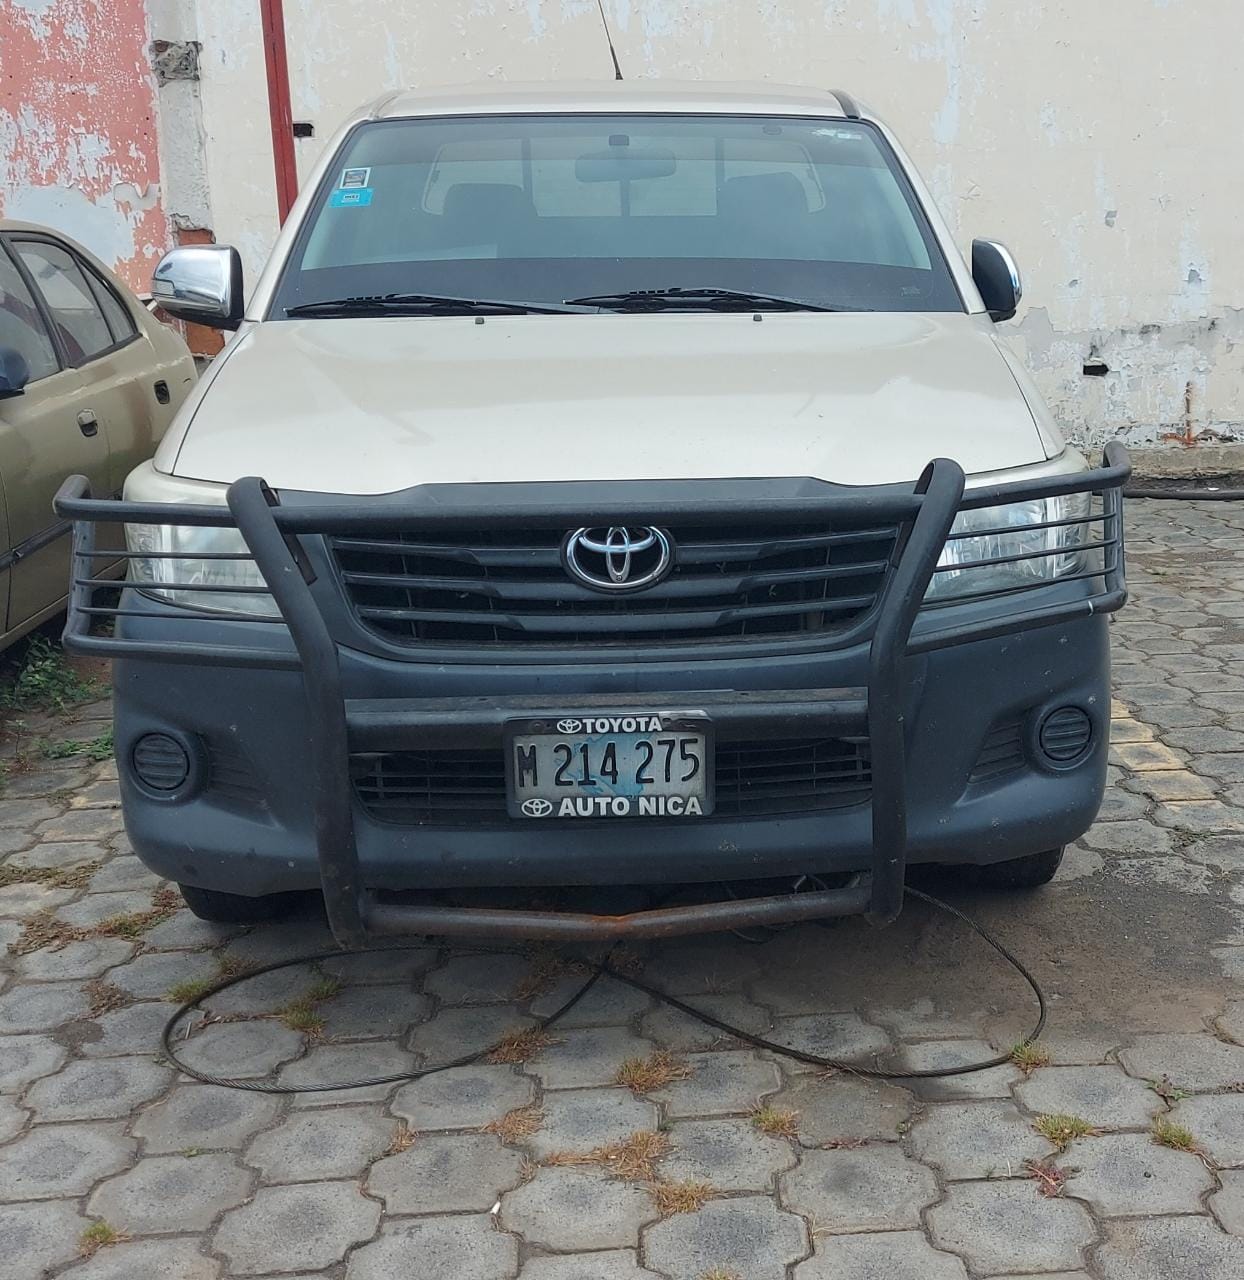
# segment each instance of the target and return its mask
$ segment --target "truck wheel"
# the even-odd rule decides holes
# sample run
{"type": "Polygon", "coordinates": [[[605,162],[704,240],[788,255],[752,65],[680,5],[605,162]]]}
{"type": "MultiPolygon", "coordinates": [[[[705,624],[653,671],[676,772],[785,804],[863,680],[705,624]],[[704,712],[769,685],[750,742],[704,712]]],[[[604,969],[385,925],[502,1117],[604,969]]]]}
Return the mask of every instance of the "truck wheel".
{"type": "Polygon", "coordinates": [[[276,902],[273,898],[264,896],[250,897],[206,889],[179,883],[179,889],[186,904],[195,916],[206,921],[222,923],[254,923],[270,919],[276,912],[276,902]]]}
{"type": "Polygon", "coordinates": [[[973,868],[973,879],[979,884],[1002,889],[1031,889],[1047,884],[1055,875],[1063,859],[1064,847],[1054,849],[1011,860],[973,868]]]}

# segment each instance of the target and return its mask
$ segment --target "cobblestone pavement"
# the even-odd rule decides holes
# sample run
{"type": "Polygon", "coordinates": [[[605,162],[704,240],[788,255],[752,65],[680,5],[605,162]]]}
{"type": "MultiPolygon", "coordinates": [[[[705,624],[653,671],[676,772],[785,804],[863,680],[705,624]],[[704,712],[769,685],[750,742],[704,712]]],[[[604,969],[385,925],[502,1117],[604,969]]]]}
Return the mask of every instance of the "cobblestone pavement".
{"type": "MultiPolygon", "coordinates": [[[[277,1098],[180,1080],[155,1051],[171,1002],[230,963],[254,963],[324,945],[324,930],[313,918],[246,931],[205,925],[178,907],[126,849],[111,766],[70,754],[11,769],[0,803],[0,938],[8,944],[0,1006],[0,1280],[211,1280],[276,1275],[354,1280],[702,1280],[956,1279],[1008,1275],[1113,1280],[1224,1280],[1244,1273],[1244,507],[1150,502],[1130,510],[1133,604],[1113,625],[1117,681],[1111,785],[1101,818],[1048,889],[1018,898],[946,886],[1032,965],[1050,995],[1049,1061],[909,1087],[820,1074],[727,1040],[606,980],[558,1027],[553,1044],[516,1041],[508,1062],[480,1063],[402,1086],[277,1098]],[[627,1059],[644,1060],[629,1089],[616,1082],[627,1059]]],[[[1022,987],[954,921],[912,906],[893,929],[797,927],[756,946],[730,936],[650,947],[641,957],[648,978],[748,1028],[832,1054],[923,1064],[963,1061],[1012,1044],[1031,1015],[1022,987]]],[[[413,1066],[479,1047],[551,1010],[578,979],[542,952],[487,956],[431,947],[394,956],[325,963],[318,974],[268,977],[217,997],[183,1048],[203,1068],[308,1084],[413,1066]]],[[[27,741],[86,742],[107,731],[105,704],[31,726],[27,741]]]]}

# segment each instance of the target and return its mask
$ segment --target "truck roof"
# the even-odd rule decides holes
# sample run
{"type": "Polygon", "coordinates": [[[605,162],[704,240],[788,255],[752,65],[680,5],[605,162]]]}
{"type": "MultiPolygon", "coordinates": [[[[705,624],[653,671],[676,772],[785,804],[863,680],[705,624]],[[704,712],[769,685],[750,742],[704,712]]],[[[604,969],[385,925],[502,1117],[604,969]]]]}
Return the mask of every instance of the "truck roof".
{"type": "Polygon", "coordinates": [[[493,81],[394,91],[379,98],[359,113],[359,118],[387,119],[428,115],[599,112],[687,112],[855,118],[863,114],[850,96],[842,91],[759,82],[724,82],[645,79],[622,81],[598,80],[517,83],[493,81]]]}

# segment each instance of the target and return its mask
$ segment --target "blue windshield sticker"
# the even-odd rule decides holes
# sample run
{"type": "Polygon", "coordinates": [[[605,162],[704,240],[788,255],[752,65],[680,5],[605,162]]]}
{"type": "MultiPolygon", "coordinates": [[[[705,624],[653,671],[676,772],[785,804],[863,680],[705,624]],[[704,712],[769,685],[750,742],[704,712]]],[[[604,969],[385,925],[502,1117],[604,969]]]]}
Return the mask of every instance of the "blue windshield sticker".
{"type": "Polygon", "coordinates": [[[339,185],[339,189],[358,189],[370,187],[370,167],[357,167],[355,168],[347,168],[343,170],[339,185]]]}
{"type": "Polygon", "coordinates": [[[372,187],[346,190],[339,189],[332,192],[329,203],[330,207],[338,208],[351,207],[366,207],[372,203],[373,191],[372,187]]]}

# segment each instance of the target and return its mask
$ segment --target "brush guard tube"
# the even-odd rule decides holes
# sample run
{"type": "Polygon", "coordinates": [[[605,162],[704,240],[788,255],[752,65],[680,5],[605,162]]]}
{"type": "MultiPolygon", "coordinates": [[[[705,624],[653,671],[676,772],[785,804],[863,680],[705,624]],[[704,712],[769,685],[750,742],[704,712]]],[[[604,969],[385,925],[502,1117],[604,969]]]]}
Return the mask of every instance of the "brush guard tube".
{"type": "MultiPolygon", "coordinates": [[[[92,500],[86,477],[68,478],[55,499],[56,512],[74,522],[72,580],[64,642],[68,651],[101,657],[300,670],[307,699],[317,857],[327,918],[336,941],[347,950],[364,947],[372,937],[418,934],[588,941],[661,937],[864,913],[874,925],[889,924],[902,910],[907,839],[905,715],[906,658],[913,654],[1117,610],[1126,599],[1121,490],[1131,471],[1124,447],[1112,442],[1096,471],[964,490],[965,476],[959,464],[942,458],[929,463],[914,488],[843,489],[834,496],[754,501],[726,514],[763,520],[822,519],[828,523],[862,517],[896,522],[899,532],[876,612],[870,645],[867,688],[838,691],[825,712],[867,734],[872,768],[872,866],[839,889],[658,908],[619,916],[396,903],[380,900],[364,883],[355,836],[349,769],[350,746],[376,718],[401,720],[400,702],[389,712],[345,698],[337,643],[311,589],[312,574],[298,535],[363,534],[394,526],[394,505],[333,498],[285,508],[263,480],[245,477],[228,487],[227,507],[92,500]],[[289,651],[129,638],[91,633],[100,616],[126,617],[125,600],[111,610],[92,603],[100,559],[139,557],[140,552],[96,547],[96,525],[115,522],[237,528],[271,593],[293,646],[289,651]],[[1074,522],[1101,526],[1101,563],[1074,576],[1087,583],[1082,596],[1031,599],[1035,587],[984,594],[1008,598],[1005,615],[963,617],[912,631],[958,512],[1084,492],[1100,499],[1100,512],[1074,522]]],[[[519,504],[475,509],[433,504],[397,514],[405,527],[427,529],[495,525],[517,527],[534,516],[565,523],[565,512],[519,504]]],[[[691,499],[601,504],[595,518],[659,524],[723,516],[721,509],[691,499]]],[[[187,609],[184,616],[238,622],[237,615],[187,609]]],[[[1030,552],[983,561],[989,565],[1032,557],[1030,552]]]]}

